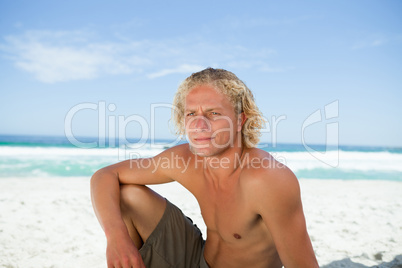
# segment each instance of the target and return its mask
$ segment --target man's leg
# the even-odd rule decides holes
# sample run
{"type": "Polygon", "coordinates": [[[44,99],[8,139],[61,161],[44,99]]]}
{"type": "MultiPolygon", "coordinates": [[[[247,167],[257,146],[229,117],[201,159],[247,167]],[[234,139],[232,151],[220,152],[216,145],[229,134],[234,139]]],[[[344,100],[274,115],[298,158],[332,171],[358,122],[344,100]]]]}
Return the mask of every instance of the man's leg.
{"type": "Polygon", "coordinates": [[[156,227],[163,216],[166,206],[166,200],[161,196],[152,190],[145,186],[139,185],[123,185],[120,187],[121,203],[121,210],[123,219],[126,225],[131,238],[138,249],[140,249],[143,244],[148,238],[156,227]]]}

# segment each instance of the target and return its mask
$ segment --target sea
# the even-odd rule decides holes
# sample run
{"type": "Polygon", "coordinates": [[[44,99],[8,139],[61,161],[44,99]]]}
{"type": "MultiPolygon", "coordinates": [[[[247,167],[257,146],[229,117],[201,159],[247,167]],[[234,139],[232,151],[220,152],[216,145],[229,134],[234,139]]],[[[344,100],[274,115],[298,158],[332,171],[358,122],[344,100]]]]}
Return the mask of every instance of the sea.
{"type": "MultiPolygon", "coordinates": [[[[95,171],[103,167],[128,159],[151,157],[176,144],[186,142],[181,140],[165,140],[147,141],[131,139],[123,141],[85,137],[75,138],[43,136],[28,136],[0,135],[0,178],[39,178],[49,177],[53,178],[66,177],[85,177],[90,178],[95,171]]],[[[297,144],[278,144],[273,145],[261,143],[258,147],[269,152],[279,161],[287,165],[296,175],[300,179],[309,179],[364,180],[375,180],[402,181],[402,147],[377,147],[341,145],[333,146],[297,144]]]]}

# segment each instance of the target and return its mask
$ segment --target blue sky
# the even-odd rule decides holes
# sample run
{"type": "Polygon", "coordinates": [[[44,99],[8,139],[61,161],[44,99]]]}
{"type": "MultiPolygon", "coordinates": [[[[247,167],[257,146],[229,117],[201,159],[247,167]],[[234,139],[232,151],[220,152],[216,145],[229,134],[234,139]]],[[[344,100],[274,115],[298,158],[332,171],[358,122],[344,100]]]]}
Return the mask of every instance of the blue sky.
{"type": "Polygon", "coordinates": [[[0,130],[0,134],[37,135],[65,135],[65,117],[78,105],[88,108],[76,112],[71,120],[72,131],[75,136],[97,136],[102,124],[127,136],[138,137],[142,134],[141,121],[119,122],[119,118],[142,117],[149,126],[153,123],[156,138],[172,138],[168,123],[170,110],[158,106],[153,110],[155,120],[151,120],[151,103],[171,103],[178,84],[190,74],[209,66],[228,69],[238,75],[253,91],[259,107],[270,123],[262,137],[263,142],[285,142],[300,143],[302,136],[308,143],[326,143],[328,122],[337,126],[336,137],[340,144],[402,146],[402,2],[397,0],[315,1],[211,1],[192,2],[182,1],[13,1],[0,0],[0,130]],[[308,126],[302,135],[303,124],[316,110],[321,110],[322,120],[308,126]],[[324,107],[337,102],[337,109],[333,118],[325,118],[324,107]],[[102,104],[107,108],[103,113],[102,104]]]}

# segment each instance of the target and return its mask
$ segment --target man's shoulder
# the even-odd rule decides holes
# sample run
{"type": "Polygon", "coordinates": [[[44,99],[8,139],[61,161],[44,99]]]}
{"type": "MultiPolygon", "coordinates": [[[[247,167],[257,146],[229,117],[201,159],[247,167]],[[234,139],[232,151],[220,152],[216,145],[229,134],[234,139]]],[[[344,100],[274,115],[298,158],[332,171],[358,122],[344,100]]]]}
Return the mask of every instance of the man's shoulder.
{"type": "MultiPolygon", "coordinates": [[[[298,180],[293,172],[284,164],[274,159],[274,157],[268,153],[262,153],[258,151],[255,151],[256,155],[265,161],[260,163],[255,159],[254,167],[247,168],[242,171],[242,175],[241,182],[244,193],[257,214],[260,214],[267,210],[272,211],[282,210],[284,211],[293,208],[298,204],[300,197],[300,186],[298,180]],[[256,163],[260,165],[258,168],[256,163]]],[[[251,153],[250,157],[254,155],[251,153]]]]}
{"type": "Polygon", "coordinates": [[[284,164],[276,159],[269,153],[263,150],[256,148],[248,149],[244,156],[243,160],[242,181],[250,191],[254,192],[256,191],[265,193],[270,192],[274,192],[279,193],[290,188],[298,187],[298,182],[296,177],[292,171],[284,164]]]}
{"type": "Polygon", "coordinates": [[[257,148],[250,148],[246,149],[242,157],[242,167],[247,175],[249,173],[259,177],[261,176],[265,177],[272,173],[277,173],[286,172],[285,170],[289,168],[278,160],[268,152],[257,148]]]}
{"type": "Polygon", "coordinates": [[[192,154],[189,148],[188,142],[184,144],[181,144],[173,146],[167,149],[160,153],[161,156],[165,156],[170,155],[168,156],[183,157],[189,156],[192,154]]]}

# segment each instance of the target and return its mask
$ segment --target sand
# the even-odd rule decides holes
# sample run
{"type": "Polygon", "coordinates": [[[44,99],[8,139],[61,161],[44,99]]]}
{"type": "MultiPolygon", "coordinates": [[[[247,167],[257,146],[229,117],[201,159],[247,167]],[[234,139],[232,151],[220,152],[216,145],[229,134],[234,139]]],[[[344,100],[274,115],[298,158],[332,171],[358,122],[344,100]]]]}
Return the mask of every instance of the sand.
{"type": "MultiPolygon", "coordinates": [[[[92,209],[89,194],[89,178],[0,178],[0,267],[106,267],[105,253],[106,241],[92,209]]],[[[308,229],[320,267],[402,267],[402,183],[387,181],[353,181],[301,179],[302,198],[308,229]]],[[[152,187],[181,208],[205,232],[205,226],[200,215],[198,206],[194,198],[179,185],[173,183],[152,187]]]]}

